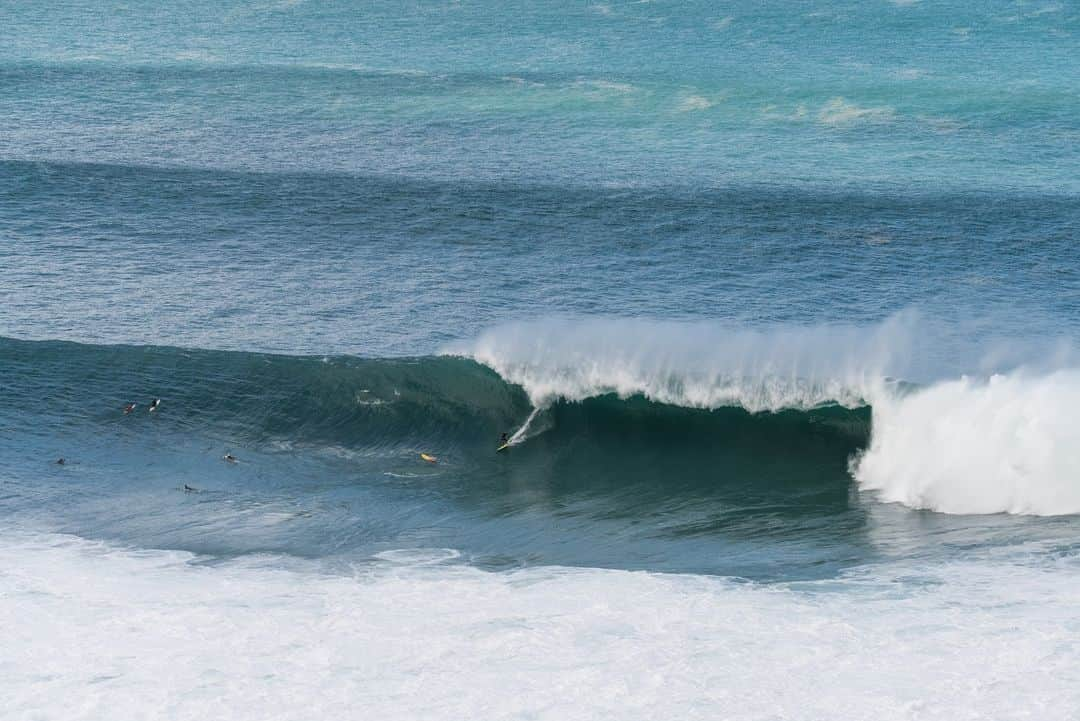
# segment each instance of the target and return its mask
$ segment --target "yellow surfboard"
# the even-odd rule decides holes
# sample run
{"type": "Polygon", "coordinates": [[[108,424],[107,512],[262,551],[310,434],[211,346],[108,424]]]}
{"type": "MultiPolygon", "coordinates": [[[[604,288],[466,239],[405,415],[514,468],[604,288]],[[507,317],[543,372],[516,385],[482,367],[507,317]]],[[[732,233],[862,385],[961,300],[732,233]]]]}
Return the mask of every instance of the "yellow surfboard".
{"type": "Polygon", "coordinates": [[[510,447],[510,443],[505,443],[498,448],[497,447],[496,452],[500,452],[505,450],[510,447]]]}
{"type": "Polygon", "coordinates": [[[420,456],[424,461],[431,463],[436,463],[438,459],[436,457],[426,453],[421,453],[420,456]]]}

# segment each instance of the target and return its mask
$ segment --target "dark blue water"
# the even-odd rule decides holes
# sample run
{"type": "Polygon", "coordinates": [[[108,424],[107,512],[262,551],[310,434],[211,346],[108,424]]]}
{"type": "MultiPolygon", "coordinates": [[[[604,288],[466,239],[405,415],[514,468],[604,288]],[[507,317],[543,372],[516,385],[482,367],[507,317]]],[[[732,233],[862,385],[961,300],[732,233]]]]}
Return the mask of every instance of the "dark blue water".
{"type": "Polygon", "coordinates": [[[8,161],[0,180],[6,299],[2,330],[10,336],[314,353],[347,351],[367,355],[431,353],[452,340],[469,340],[496,323],[559,315],[721,320],[748,327],[770,323],[874,323],[907,308],[948,325],[946,334],[965,344],[990,336],[1074,336],[1080,301],[1076,241],[1080,207],[1074,195],[1038,193],[896,191],[809,189],[760,184],[722,189],[675,187],[629,190],[523,182],[446,182],[322,173],[274,174],[8,161]]]}
{"type": "Polygon", "coordinates": [[[684,672],[705,657],[720,681],[698,667],[693,683],[739,700],[723,717],[823,718],[823,687],[846,689],[829,703],[858,717],[1019,718],[1038,706],[1049,719],[1075,713],[1075,598],[1080,465],[1075,413],[1080,406],[1080,14],[1071,2],[535,3],[527,7],[487,2],[299,2],[13,4],[0,8],[0,523],[0,596],[20,629],[63,629],[70,648],[108,649],[121,616],[174,635],[164,643],[132,630],[131,649],[38,674],[34,647],[67,658],[47,643],[15,642],[26,658],[4,671],[18,716],[77,717],[52,701],[87,693],[90,716],[129,697],[143,711],[160,683],[123,660],[143,657],[170,667],[168,718],[206,717],[200,699],[222,699],[223,652],[176,645],[193,628],[282,667],[317,645],[350,663],[309,656],[292,679],[326,679],[320,705],[295,709],[290,682],[243,662],[226,672],[236,694],[213,708],[262,717],[348,717],[346,679],[361,678],[376,716],[527,718],[631,717],[627,693],[643,718],[718,716],[684,672]],[[461,648],[483,662],[462,681],[406,652],[420,640],[449,659],[461,648]],[[593,663],[616,668],[639,681],[614,692],[586,674],[593,663]],[[545,682],[507,697],[483,667],[545,682]],[[356,648],[376,648],[388,676],[375,678],[356,648]],[[583,689],[564,705],[543,706],[551,688],[583,689]],[[317,606],[344,625],[308,628],[317,606]],[[340,584],[357,576],[372,586],[370,598],[340,584]],[[972,689],[959,702],[935,688],[972,689]],[[806,647],[825,655],[798,667],[806,647]],[[715,659],[699,641],[733,654],[715,659]],[[190,591],[191,609],[169,605],[190,591]]]}

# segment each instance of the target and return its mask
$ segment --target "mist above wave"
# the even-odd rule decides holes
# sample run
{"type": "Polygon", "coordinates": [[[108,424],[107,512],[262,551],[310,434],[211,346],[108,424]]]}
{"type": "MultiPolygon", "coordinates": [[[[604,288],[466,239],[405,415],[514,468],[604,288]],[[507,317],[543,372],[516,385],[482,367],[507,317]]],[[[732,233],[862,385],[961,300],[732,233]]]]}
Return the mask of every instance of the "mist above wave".
{"type": "Polygon", "coordinates": [[[577,401],[611,393],[625,398],[638,394],[652,401],[700,409],[737,406],[752,412],[811,408],[830,403],[853,407],[865,405],[889,377],[903,374],[910,365],[913,322],[909,316],[897,316],[877,326],[781,326],[760,330],[731,328],[707,322],[665,322],[617,319],[549,320],[503,326],[488,331],[472,342],[448,348],[447,352],[464,355],[492,368],[509,382],[520,385],[537,407],[559,400],[577,401]]]}

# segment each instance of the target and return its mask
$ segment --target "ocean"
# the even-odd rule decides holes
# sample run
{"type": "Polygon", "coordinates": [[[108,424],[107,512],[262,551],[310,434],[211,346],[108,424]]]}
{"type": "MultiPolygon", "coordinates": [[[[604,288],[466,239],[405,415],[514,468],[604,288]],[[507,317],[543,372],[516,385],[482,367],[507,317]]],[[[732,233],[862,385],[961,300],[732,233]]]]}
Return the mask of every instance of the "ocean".
{"type": "Polygon", "coordinates": [[[0,4],[0,653],[1,719],[978,719],[1080,719],[1080,141],[1080,7],[1069,1],[554,2],[152,1],[0,4]]]}

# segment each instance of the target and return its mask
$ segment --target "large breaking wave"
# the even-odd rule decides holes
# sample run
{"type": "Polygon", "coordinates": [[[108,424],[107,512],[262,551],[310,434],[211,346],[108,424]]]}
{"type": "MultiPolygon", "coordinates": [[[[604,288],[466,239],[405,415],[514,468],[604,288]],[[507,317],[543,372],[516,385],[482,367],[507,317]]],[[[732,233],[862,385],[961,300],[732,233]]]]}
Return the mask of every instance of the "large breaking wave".
{"type": "Polygon", "coordinates": [[[1059,344],[1056,358],[1039,360],[1040,370],[1027,370],[1017,362],[1024,354],[997,348],[998,364],[1013,365],[1011,371],[941,379],[926,369],[927,340],[914,315],[899,315],[876,327],[836,326],[758,330],[731,330],[704,323],[662,324],[633,321],[543,322],[498,328],[456,350],[485,364],[524,389],[535,406],[612,395],[622,398],[642,397],[656,403],[708,410],[735,407],[757,414],[795,410],[819,416],[826,408],[849,409],[871,407],[871,423],[860,427],[856,414],[847,415],[847,427],[870,441],[850,457],[850,473],[863,489],[880,492],[881,499],[948,513],[1022,513],[1048,515],[1080,513],[1080,426],[1071,421],[1080,403],[1080,370],[1059,367],[1070,355],[1059,344]],[[924,373],[931,379],[918,384],[898,379],[924,373]]]}
{"type": "Polygon", "coordinates": [[[735,330],[706,323],[657,323],[629,320],[553,321],[519,324],[493,329],[475,341],[448,348],[448,352],[470,357],[492,368],[509,382],[521,386],[536,407],[558,400],[578,401],[611,393],[623,398],[639,395],[653,402],[697,409],[736,407],[752,412],[813,409],[830,403],[852,408],[862,406],[884,386],[891,374],[902,374],[909,367],[910,325],[902,317],[870,329],[851,326],[793,327],[768,330],[735,330]]]}
{"type": "Polygon", "coordinates": [[[201,350],[0,340],[0,414],[5,425],[26,424],[28,407],[64,425],[83,423],[124,433],[148,417],[124,418],[116,409],[129,400],[165,398],[160,421],[205,436],[287,448],[344,448],[361,457],[404,456],[423,450],[437,454],[465,474],[504,473],[507,463],[525,478],[607,478],[628,483],[679,476],[701,483],[763,484],[850,474],[859,487],[887,501],[951,513],[1022,513],[1046,515],[1080,513],[1080,428],[1069,420],[1080,403],[1080,370],[1025,370],[909,382],[917,372],[911,323],[901,319],[870,328],[832,327],[732,331],[703,324],[663,324],[622,321],[548,322],[507,326],[433,356],[414,358],[299,357],[201,350]],[[494,466],[494,446],[502,432],[513,433],[516,445],[504,465],[494,466]]]}
{"type": "Polygon", "coordinates": [[[869,448],[852,460],[851,472],[862,487],[880,491],[882,498],[911,506],[953,513],[985,513],[1002,512],[1048,515],[1080,512],[1080,428],[1074,418],[1080,403],[1080,370],[1070,369],[1034,376],[1021,372],[978,380],[967,377],[936,384],[905,396],[880,396],[873,406],[873,434],[869,448]]]}

